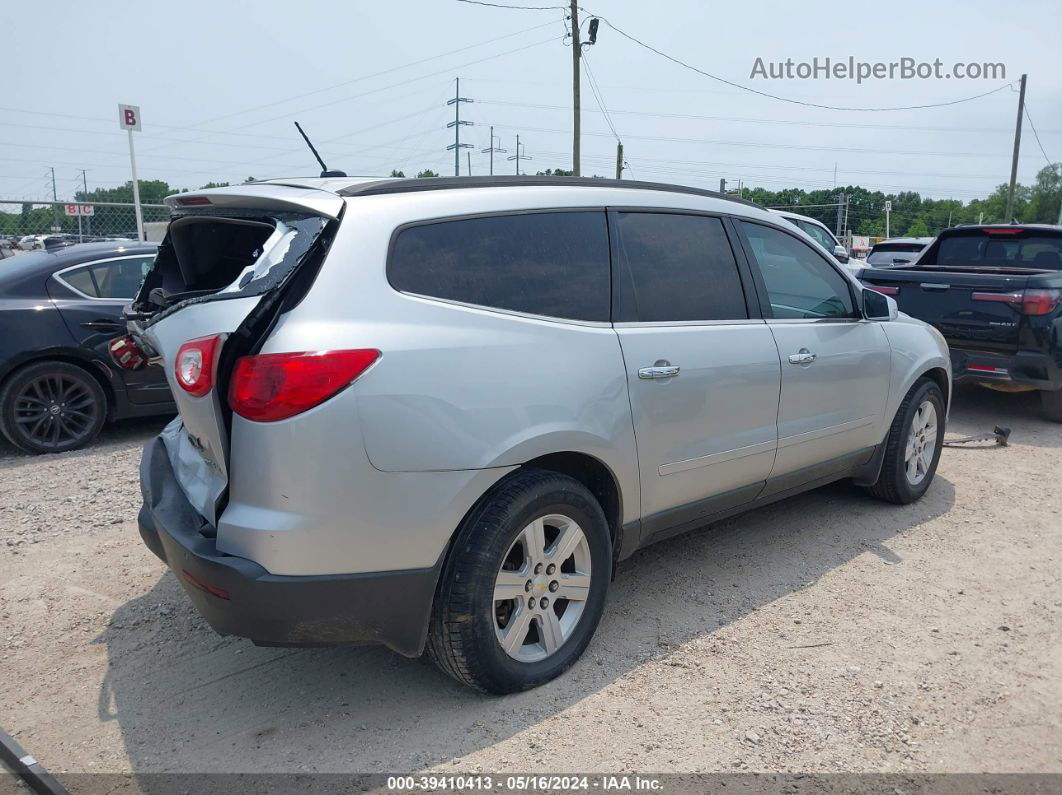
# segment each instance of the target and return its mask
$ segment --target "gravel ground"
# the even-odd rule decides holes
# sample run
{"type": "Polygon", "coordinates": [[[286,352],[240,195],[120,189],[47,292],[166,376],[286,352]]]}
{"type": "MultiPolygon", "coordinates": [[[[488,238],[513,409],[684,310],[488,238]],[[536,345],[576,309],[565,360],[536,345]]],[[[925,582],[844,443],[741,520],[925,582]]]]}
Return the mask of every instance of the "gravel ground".
{"type": "Polygon", "coordinates": [[[1062,772],[1062,529],[1058,466],[1062,427],[1038,419],[1035,396],[963,390],[953,406],[951,433],[988,431],[996,422],[1014,427],[1010,448],[945,450],[935,484],[920,503],[902,508],[878,503],[845,484],[831,486],[644,550],[622,565],[600,629],[584,658],[563,678],[534,691],[502,698],[474,695],[426,665],[377,648],[267,649],[216,636],[192,610],[171,574],[142,546],[135,528],[140,447],[164,423],[150,420],[111,429],[92,450],[34,459],[0,446],[0,725],[54,772],[284,771],[487,772],[747,771],[1062,772]]]}

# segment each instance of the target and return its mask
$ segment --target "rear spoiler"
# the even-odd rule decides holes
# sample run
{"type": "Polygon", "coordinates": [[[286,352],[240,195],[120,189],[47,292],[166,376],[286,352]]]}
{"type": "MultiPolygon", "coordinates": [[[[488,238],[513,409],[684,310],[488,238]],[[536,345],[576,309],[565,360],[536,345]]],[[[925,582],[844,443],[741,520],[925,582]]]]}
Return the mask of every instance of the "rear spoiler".
{"type": "Polygon", "coordinates": [[[334,220],[338,219],[345,200],[335,193],[315,188],[301,187],[265,183],[211,189],[172,195],[163,200],[173,212],[184,212],[204,209],[210,207],[219,208],[260,209],[273,212],[280,211],[308,212],[334,220]]]}

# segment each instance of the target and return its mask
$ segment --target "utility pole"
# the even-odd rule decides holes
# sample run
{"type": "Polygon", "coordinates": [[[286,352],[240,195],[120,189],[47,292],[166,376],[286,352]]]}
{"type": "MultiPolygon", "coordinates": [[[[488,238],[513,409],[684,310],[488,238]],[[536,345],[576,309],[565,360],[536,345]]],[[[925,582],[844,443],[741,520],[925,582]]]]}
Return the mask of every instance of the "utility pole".
{"type": "Polygon", "coordinates": [[[447,105],[453,105],[455,112],[455,120],[447,124],[447,128],[454,127],[455,137],[455,143],[446,147],[447,151],[453,149],[455,160],[455,176],[460,176],[460,162],[459,158],[460,150],[464,148],[471,148],[471,144],[461,143],[459,133],[461,126],[474,124],[469,121],[461,120],[459,111],[461,103],[470,103],[474,100],[466,98],[460,96],[459,82],[459,78],[455,78],[455,97],[447,101],[447,105]]]}
{"type": "Polygon", "coordinates": [[[581,87],[580,78],[580,69],[581,47],[577,0],[571,0],[570,5],[572,44],[573,68],[573,174],[577,177],[581,176],[581,165],[580,144],[581,130],[580,91],[581,87]]]}
{"type": "Polygon", "coordinates": [[[1004,222],[1009,223],[1013,218],[1016,182],[1024,108],[1024,101],[1026,89],[1027,74],[1022,74],[1020,82],[1019,98],[1010,177],[1006,213],[1004,222]]]}
{"type": "Polygon", "coordinates": [[[845,200],[845,194],[841,193],[839,196],[839,200],[837,205],[836,220],[836,236],[841,236],[843,225],[843,208],[845,200]]]}
{"type": "Polygon", "coordinates": [[[52,231],[59,231],[60,225],[58,214],[57,195],[55,175],[54,167],[50,167],[53,192],[53,201],[57,203],[53,205],[53,227],[52,231]]]}
{"type": "Polygon", "coordinates": [[[719,193],[725,195],[726,193],[726,178],[720,178],[719,193]]]}
{"type": "Polygon", "coordinates": [[[616,179],[618,180],[622,179],[623,163],[623,146],[622,142],[617,142],[616,171],[616,179]]]}
{"type": "Polygon", "coordinates": [[[512,161],[516,160],[516,175],[520,175],[520,160],[529,160],[534,159],[524,154],[521,154],[521,144],[519,138],[519,134],[516,137],[516,145],[515,154],[508,157],[507,160],[512,161]]]}
{"type": "Polygon", "coordinates": [[[480,150],[484,153],[490,153],[490,168],[489,173],[493,176],[493,156],[495,152],[502,153],[507,153],[506,149],[495,146],[495,137],[493,133],[493,126],[490,127],[490,147],[480,150]]]}
{"type": "MultiPolygon", "coordinates": [[[[83,186],[86,202],[88,199],[88,195],[87,180],[86,169],[81,169],[83,186]]],[[[87,232],[91,237],[92,231],[91,227],[92,225],[92,216],[88,216],[86,222],[87,232]]]]}
{"type": "Polygon", "coordinates": [[[466,152],[467,160],[467,175],[470,176],[472,175],[471,168],[471,152],[466,152]]]}

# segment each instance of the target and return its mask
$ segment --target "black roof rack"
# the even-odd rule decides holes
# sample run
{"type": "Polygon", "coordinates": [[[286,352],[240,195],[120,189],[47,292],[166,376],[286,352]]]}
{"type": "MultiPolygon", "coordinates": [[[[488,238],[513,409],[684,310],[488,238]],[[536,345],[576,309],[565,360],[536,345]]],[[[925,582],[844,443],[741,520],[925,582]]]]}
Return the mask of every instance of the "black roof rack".
{"type": "Polygon", "coordinates": [[[651,190],[721,199],[759,208],[761,206],[754,202],[709,190],[672,184],[631,180],[618,181],[605,178],[538,176],[468,176],[459,177],[402,178],[361,183],[339,190],[339,196],[362,196],[450,189],[498,187],[553,186],[611,188],[651,190]]]}

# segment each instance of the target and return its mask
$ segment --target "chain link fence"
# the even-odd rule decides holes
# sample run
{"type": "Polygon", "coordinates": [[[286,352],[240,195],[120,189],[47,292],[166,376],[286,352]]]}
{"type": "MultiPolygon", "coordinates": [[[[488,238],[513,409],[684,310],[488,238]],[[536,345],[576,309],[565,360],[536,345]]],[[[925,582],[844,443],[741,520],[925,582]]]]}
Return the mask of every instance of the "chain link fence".
{"type": "MultiPolygon", "coordinates": [[[[26,236],[40,236],[59,235],[85,241],[107,238],[138,238],[134,204],[98,202],[90,204],[73,204],[62,202],[21,201],[0,199],[0,239],[11,244],[26,236]]],[[[170,217],[169,207],[159,204],[141,204],[146,240],[160,241],[170,217]]]]}

